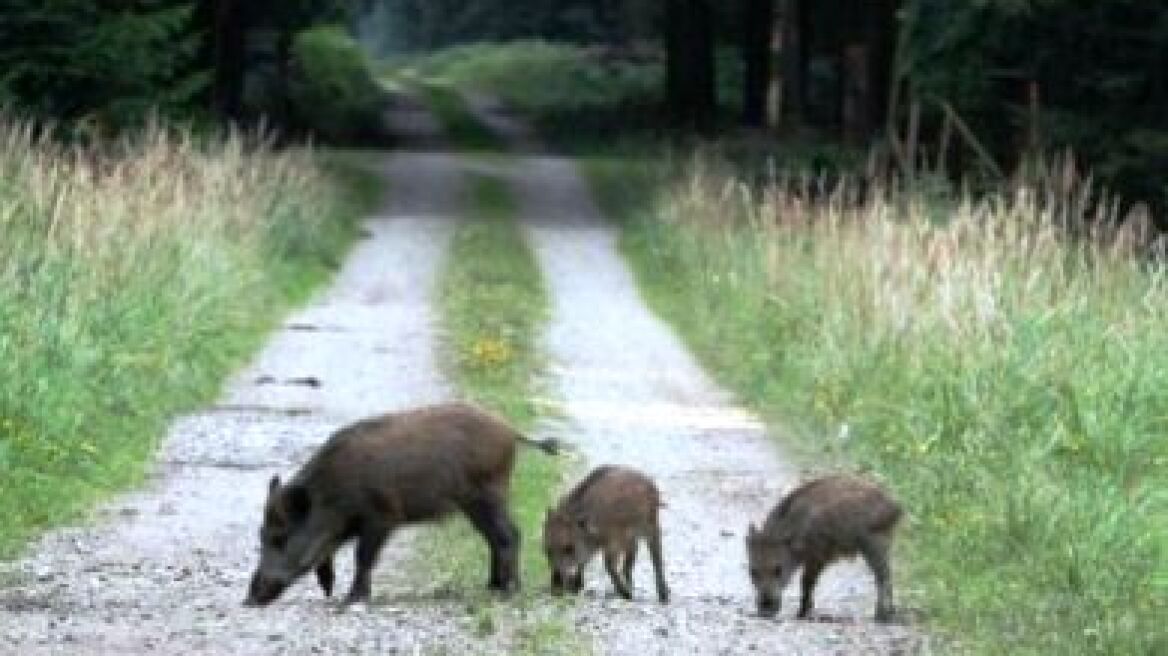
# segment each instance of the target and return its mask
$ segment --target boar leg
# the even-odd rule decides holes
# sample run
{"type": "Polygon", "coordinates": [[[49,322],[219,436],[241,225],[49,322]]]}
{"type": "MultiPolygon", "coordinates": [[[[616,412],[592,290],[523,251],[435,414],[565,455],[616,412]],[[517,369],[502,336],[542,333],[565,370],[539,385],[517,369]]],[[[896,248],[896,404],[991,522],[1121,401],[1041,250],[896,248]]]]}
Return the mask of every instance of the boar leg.
{"type": "Polygon", "coordinates": [[[500,527],[500,534],[504,537],[499,550],[500,571],[501,585],[499,589],[505,592],[516,591],[520,589],[520,567],[519,563],[521,536],[520,530],[507,512],[506,504],[497,506],[496,519],[500,527]]]}
{"type": "Polygon", "coordinates": [[[355,575],[349,592],[344,603],[349,604],[362,601],[368,601],[371,595],[371,575],[379,553],[389,534],[389,529],[382,525],[374,525],[368,524],[359,530],[355,551],[355,575]]]}
{"type": "Polygon", "coordinates": [[[861,547],[861,553],[873,573],[877,589],[877,600],[875,618],[877,622],[888,622],[893,620],[894,612],[893,596],[890,567],[888,561],[888,540],[880,536],[873,536],[864,541],[861,547]]]}
{"type": "Polygon", "coordinates": [[[803,569],[801,580],[802,595],[797,617],[801,619],[807,618],[811,611],[814,605],[813,598],[814,590],[817,584],[818,579],[826,564],[819,560],[810,560],[803,565],[803,569]]]}
{"type": "Polygon", "coordinates": [[[604,561],[605,567],[617,591],[623,598],[632,600],[632,591],[618,568],[618,564],[620,556],[620,551],[612,545],[605,548],[604,555],[604,561]]]}
{"type": "Polygon", "coordinates": [[[632,539],[629,543],[626,549],[623,565],[623,575],[631,590],[634,586],[633,572],[637,555],[638,543],[636,539],[632,539]]]}
{"type": "Polygon", "coordinates": [[[583,566],[581,565],[569,579],[566,584],[568,590],[573,593],[579,593],[583,588],[583,566]]]}
{"type": "Polygon", "coordinates": [[[326,597],[331,597],[334,585],[335,578],[335,574],[332,554],[323,560],[317,567],[315,571],[318,582],[326,597]]]}
{"type": "Polygon", "coordinates": [[[462,510],[472,524],[488,543],[490,554],[490,570],[488,582],[488,589],[503,591],[518,589],[519,585],[518,567],[519,539],[519,531],[507,512],[505,503],[498,500],[493,495],[465,504],[462,510]]]}
{"type": "Polygon", "coordinates": [[[655,580],[659,601],[662,603],[668,603],[670,595],[670,591],[665,579],[662,552],[662,542],[659,526],[654,526],[648,538],[648,546],[655,574],[655,580]]]}

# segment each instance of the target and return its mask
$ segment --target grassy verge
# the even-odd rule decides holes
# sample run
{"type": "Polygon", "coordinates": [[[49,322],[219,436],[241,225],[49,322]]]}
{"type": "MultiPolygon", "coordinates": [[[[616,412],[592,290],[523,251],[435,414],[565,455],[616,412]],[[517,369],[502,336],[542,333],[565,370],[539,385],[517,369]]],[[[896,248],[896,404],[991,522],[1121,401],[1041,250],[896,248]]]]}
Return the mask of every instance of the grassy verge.
{"type": "MultiPolygon", "coordinates": [[[[507,182],[491,175],[477,174],[470,179],[470,220],[458,227],[439,284],[441,326],[444,334],[442,361],[463,396],[500,414],[527,432],[552,410],[546,399],[545,359],[538,341],[550,315],[550,303],[538,263],[528,247],[516,219],[518,208],[507,182]]],[[[562,621],[559,602],[548,601],[542,591],[549,576],[539,542],[544,511],[553,503],[565,472],[565,461],[526,447],[520,451],[512,482],[512,511],[524,537],[521,565],[525,586],[522,594],[505,604],[493,604],[484,587],[487,550],[480,536],[465,522],[453,522],[425,535],[420,552],[425,554],[424,572],[441,586],[474,592],[472,625],[484,638],[505,631],[511,654],[586,654],[587,648],[562,621]]],[[[477,124],[454,91],[436,112],[446,126],[477,124]]],[[[461,135],[489,132],[481,124],[466,131],[451,131],[459,144],[461,135]]]]}
{"type": "Polygon", "coordinates": [[[9,555],[38,530],[75,518],[101,496],[139,480],[143,466],[172,416],[210,401],[224,377],[254,349],[282,313],[324,279],[352,239],[354,219],[376,199],[359,170],[338,159],[326,164],[311,152],[289,150],[278,153],[236,138],[214,143],[198,142],[184,135],[154,131],[99,153],[65,149],[34,139],[28,126],[0,124],[0,391],[0,554],[9,555]]]}
{"type": "MultiPolygon", "coordinates": [[[[548,409],[537,400],[544,393],[542,377],[545,363],[537,342],[549,315],[549,302],[539,268],[514,220],[514,201],[505,183],[494,177],[476,176],[471,187],[473,219],[458,228],[440,285],[442,323],[446,339],[443,358],[462,395],[502,415],[524,430],[531,430],[548,409]]],[[[579,646],[563,639],[566,632],[548,611],[550,606],[540,593],[549,575],[538,543],[544,512],[561,483],[564,462],[541,452],[521,449],[512,481],[512,511],[524,537],[521,566],[527,587],[516,602],[495,606],[482,588],[485,578],[486,546],[466,521],[450,523],[423,538],[427,572],[442,585],[475,592],[474,627],[485,636],[507,627],[519,653],[577,653],[579,646]],[[516,613],[506,621],[498,615],[516,613]]]]}
{"type": "Polygon", "coordinates": [[[1070,241],[1057,229],[1056,211],[1018,198],[956,199],[943,211],[915,196],[854,206],[830,198],[812,203],[779,188],[754,188],[707,158],[663,176],[661,161],[650,167],[622,159],[596,160],[588,167],[606,209],[623,223],[623,246],[654,309],[674,324],[707,367],[766,417],[789,427],[796,420],[805,453],[818,460],[847,463],[872,471],[898,492],[911,513],[900,547],[902,601],[923,611],[956,651],[986,654],[1153,654],[1168,649],[1162,618],[1168,614],[1168,362],[1168,302],[1163,265],[1142,262],[1128,254],[1121,235],[1089,243],[1070,241]]]}

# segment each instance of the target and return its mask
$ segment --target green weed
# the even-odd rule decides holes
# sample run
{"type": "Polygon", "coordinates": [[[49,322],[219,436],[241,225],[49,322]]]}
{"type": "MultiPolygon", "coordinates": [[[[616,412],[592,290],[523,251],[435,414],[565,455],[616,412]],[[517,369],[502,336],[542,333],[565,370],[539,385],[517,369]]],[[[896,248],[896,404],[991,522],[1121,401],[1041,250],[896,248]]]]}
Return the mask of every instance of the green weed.
{"type": "Polygon", "coordinates": [[[588,166],[603,203],[624,228],[622,244],[654,309],[671,320],[710,370],[774,423],[796,430],[805,457],[872,470],[896,491],[911,513],[900,548],[902,602],[951,638],[953,650],[987,654],[1158,653],[1166,648],[1164,572],[1168,569],[1168,414],[1168,313],[1163,266],[1134,257],[1127,233],[1102,231],[1092,239],[1072,239],[1060,227],[1058,203],[1038,203],[1033,195],[953,199],[938,223],[934,206],[911,194],[853,205],[841,193],[813,201],[783,185],[751,185],[710,157],[690,162],[595,160],[588,166]]]}
{"type": "Polygon", "coordinates": [[[145,462],[172,416],[211,400],[224,376],[252,352],[278,317],[326,276],[352,238],[355,217],[373,200],[368,193],[352,194],[355,169],[322,166],[314,152],[292,149],[274,152],[252,138],[236,136],[213,142],[156,128],[98,151],[66,148],[36,138],[30,125],[0,124],[0,303],[0,517],[0,553],[9,554],[36,531],[76,517],[97,498],[139,480],[145,462]]]}

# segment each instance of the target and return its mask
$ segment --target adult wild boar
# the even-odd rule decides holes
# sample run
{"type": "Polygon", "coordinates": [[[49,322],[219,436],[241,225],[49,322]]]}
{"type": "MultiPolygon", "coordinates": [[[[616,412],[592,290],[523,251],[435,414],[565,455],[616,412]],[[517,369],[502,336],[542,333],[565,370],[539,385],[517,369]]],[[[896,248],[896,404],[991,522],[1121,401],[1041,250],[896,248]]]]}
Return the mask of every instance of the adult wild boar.
{"type": "Polygon", "coordinates": [[[261,556],[245,602],[249,605],[268,605],[301,576],[313,570],[326,597],[333,593],[333,555],[344,542],[356,539],[355,575],[345,603],[368,600],[371,593],[371,573],[380,550],[389,536],[398,526],[441,519],[455,511],[462,511],[488,543],[490,552],[489,588],[503,592],[518,589],[520,533],[508,511],[509,486],[517,444],[534,445],[551,454],[558,450],[555,440],[531,441],[501,420],[473,406],[453,403],[419,408],[363,420],[336,431],[290,481],[282,484],[278,476],[271,479],[260,532],[261,556]]]}
{"type": "Polygon", "coordinates": [[[897,502],[875,483],[849,475],[830,475],[807,482],[788,494],[769,514],[761,530],[750,524],[746,541],[750,576],[756,591],[759,613],[767,618],[780,611],[780,595],[797,569],[802,567],[802,595],[797,617],[806,618],[812,609],[814,588],[823,569],[837,559],[860,554],[874,574],[878,594],[875,617],[877,621],[890,621],[893,616],[893,595],[888,554],[894,530],[903,514],[897,502]]]}

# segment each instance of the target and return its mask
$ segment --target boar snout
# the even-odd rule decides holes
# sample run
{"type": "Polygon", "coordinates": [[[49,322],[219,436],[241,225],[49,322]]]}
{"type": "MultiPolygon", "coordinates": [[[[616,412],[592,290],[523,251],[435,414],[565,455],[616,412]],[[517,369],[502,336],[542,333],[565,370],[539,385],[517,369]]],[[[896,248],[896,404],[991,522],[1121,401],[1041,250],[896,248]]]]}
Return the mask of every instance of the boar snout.
{"type": "Polygon", "coordinates": [[[260,607],[265,606],[276,600],[284,591],[288,587],[288,583],[283,581],[266,577],[257,572],[252,578],[244,605],[250,607],[260,607]]]}
{"type": "Polygon", "coordinates": [[[776,596],[767,594],[758,596],[757,604],[759,615],[764,618],[772,618],[778,614],[781,609],[781,600],[776,596]]]}

